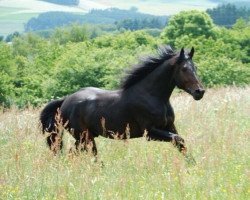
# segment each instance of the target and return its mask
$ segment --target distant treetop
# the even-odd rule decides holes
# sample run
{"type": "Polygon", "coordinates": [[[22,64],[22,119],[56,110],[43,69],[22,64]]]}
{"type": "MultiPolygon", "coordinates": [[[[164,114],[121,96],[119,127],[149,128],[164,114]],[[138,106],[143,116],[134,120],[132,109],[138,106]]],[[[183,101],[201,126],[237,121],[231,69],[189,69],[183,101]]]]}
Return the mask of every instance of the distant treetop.
{"type": "Polygon", "coordinates": [[[240,18],[247,19],[250,17],[250,9],[249,9],[246,7],[239,7],[234,4],[222,4],[217,7],[212,9],[208,9],[207,12],[210,15],[213,20],[215,24],[220,25],[227,27],[231,27],[236,21],[236,20],[240,18]]]}
{"type": "Polygon", "coordinates": [[[167,20],[167,16],[156,16],[148,14],[137,12],[136,13],[135,9],[126,10],[115,8],[107,8],[109,9],[102,10],[94,9],[85,15],[65,12],[51,12],[41,13],[39,16],[31,18],[25,25],[25,31],[31,31],[46,30],[67,25],[74,23],[82,24],[86,23],[93,24],[112,24],[116,23],[119,28],[123,28],[132,30],[136,30],[144,28],[161,28],[165,26],[167,20]]]}

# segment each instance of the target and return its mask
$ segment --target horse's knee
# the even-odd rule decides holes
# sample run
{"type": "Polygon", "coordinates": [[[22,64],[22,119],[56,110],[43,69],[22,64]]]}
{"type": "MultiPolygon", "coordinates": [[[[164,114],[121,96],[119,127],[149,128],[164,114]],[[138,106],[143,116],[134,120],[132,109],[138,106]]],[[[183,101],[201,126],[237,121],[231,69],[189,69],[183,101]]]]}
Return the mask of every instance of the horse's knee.
{"type": "Polygon", "coordinates": [[[173,134],[172,139],[172,143],[175,144],[173,145],[177,147],[180,152],[186,152],[187,149],[185,143],[184,139],[178,135],[177,134],[173,134]]]}

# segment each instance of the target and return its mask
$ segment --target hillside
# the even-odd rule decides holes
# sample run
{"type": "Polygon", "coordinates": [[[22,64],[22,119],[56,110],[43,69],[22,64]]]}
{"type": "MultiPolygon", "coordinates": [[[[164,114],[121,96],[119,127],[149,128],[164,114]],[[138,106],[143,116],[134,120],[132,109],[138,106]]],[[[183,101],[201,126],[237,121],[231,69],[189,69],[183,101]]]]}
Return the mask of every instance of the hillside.
{"type": "Polygon", "coordinates": [[[15,31],[24,32],[24,25],[27,21],[33,17],[37,17],[40,13],[56,11],[65,12],[69,12],[79,14],[79,13],[83,14],[93,9],[105,9],[115,7],[122,9],[128,9],[134,6],[138,9],[139,12],[155,15],[172,15],[179,12],[183,10],[190,10],[194,9],[199,10],[205,10],[209,8],[213,8],[222,3],[236,3],[237,6],[250,6],[249,1],[244,0],[240,1],[232,0],[202,0],[204,1],[196,0],[187,1],[179,0],[137,0],[129,0],[125,1],[117,0],[112,0],[108,1],[104,0],[79,0],[79,6],[67,6],[50,3],[45,1],[35,0],[0,0],[0,28],[1,26],[0,35],[5,36],[15,31]]]}
{"type": "Polygon", "coordinates": [[[194,3],[183,4],[181,0],[164,2],[159,0],[155,1],[138,1],[140,0],[134,1],[130,0],[126,1],[116,0],[107,1],[101,0],[80,0],[79,6],[66,6],[49,3],[44,1],[34,0],[1,0],[0,3],[0,28],[1,26],[0,35],[5,36],[15,31],[24,32],[24,25],[27,21],[33,17],[38,17],[39,13],[55,11],[77,13],[86,13],[93,9],[104,9],[112,7],[117,7],[123,9],[128,9],[132,6],[138,7],[139,11],[142,12],[157,15],[167,15],[175,13],[181,10],[192,9],[200,9],[205,10],[206,8],[210,8],[216,6],[217,4],[207,0],[200,3],[196,3],[199,1],[194,1],[194,3]]]}
{"type": "MultiPolygon", "coordinates": [[[[139,29],[139,25],[140,23],[142,28],[158,28],[162,29],[167,23],[168,16],[158,16],[137,12],[137,10],[130,9],[128,10],[124,10],[116,8],[109,8],[102,10],[92,10],[88,13],[84,15],[80,14],[74,14],[66,12],[50,12],[42,13],[37,17],[33,17],[26,23],[25,27],[25,31],[34,31],[51,30],[58,27],[66,26],[73,23],[84,24],[108,24],[113,25],[119,23],[119,24],[130,25],[131,28],[131,22],[127,23],[123,20],[136,20],[137,24],[134,30],[139,29]]],[[[120,26],[123,27],[123,25],[120,26]]]]}

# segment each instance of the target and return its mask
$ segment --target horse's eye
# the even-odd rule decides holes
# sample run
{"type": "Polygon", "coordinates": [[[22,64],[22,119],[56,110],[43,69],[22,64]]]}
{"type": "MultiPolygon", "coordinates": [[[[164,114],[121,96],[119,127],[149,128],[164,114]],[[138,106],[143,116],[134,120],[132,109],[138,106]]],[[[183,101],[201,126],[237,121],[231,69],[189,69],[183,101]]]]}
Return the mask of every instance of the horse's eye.
{"type": "Polygon", "coordinates": [[[187,71],[188,67],[184,66],[183,68],[182,66],[182,71],[185,72],[187,71]]]}

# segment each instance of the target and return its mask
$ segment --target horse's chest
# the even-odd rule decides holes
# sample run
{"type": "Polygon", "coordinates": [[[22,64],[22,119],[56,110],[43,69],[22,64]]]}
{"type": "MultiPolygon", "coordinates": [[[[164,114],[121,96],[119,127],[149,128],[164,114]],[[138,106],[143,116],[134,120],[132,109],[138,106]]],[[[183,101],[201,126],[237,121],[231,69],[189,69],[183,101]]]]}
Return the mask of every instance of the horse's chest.
{"type": "Polygon", "coordinates": [[[174,123],[175,119],[175,117],[173,109],[169,103],[166,107],[166,117],[167,125],[170,125],[174,123]]]}
{"type": "Polygon", "coordinates": [[[166,119],[166,124],[169,125],[173,124],[174,122],[174,116],[170,115],[172,116],[168,116],[167,114],[166,119]]]}

